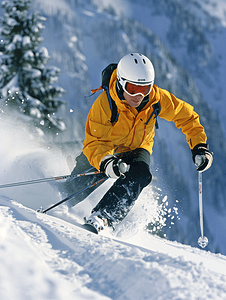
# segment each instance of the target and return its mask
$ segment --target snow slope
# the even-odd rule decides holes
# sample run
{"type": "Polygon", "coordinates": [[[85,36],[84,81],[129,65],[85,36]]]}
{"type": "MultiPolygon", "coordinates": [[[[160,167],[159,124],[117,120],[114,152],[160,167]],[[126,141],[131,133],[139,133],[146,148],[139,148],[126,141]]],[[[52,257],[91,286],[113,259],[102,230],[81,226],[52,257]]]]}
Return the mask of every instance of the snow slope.
{"type": "MultiPolygon", "coordinates": [[[[60,114],[65,120],[68,129],[63,135],[59,134],[55,138],[56,142],[80,143],[80,148],[84,137],[84,127],[87,114],[98,93],[90,98],[90,89],[99,87],[101,80],[101,71],[111,62],[117,62],[124,55],[130,52],[140,52],[148,56],[153,61],[156,72],[156,84],[172,92],[178,97],[192,104],[198,113],[207,133],[210,150],[214,152],[214,162],[212,168],[205,173],[203,180],[203,193],[205,217],[204,222],[205,230],[211,242],[211,251],[220,252],[226,255],[226,241],[222,239],[222,231],[226,231],[226,192],[225,188],[226,160],[226,141],[222,123],[226,129],[225,91],[226,64],[225,47],[225,1],[211,0],[207,1],[163,0],[123,0],[119,1],[101,0],[35,0],[33,8],[46,17],[45,28],[43,32],[44,44],[47,48],[51,57],[49,64],[59,67],[62,71],[58,84],[68,91],[64,96],[68,106],[62,108],[60,114]]],[[[160,129],[156,135],[151,168],[152,173],[158,180],[157,184],[166,195],[171,206],[178,200],[177,207],[181,216],[181,221],[176,223],[172,229],[165,226],[165,232],[170,240],[175,240],[195,246],[198,239],[193,235],[193,231],[199,232],[197,193],[197,175],[185,137],[173,124],[159,120],[160,129]]],[[[50,168],[53,162],[49,151],[45,170],[39,171],[36,167],[37,174],[28,167],[28,172],[34,172],[32,177],[42,177],[44,171],[50,177],[54,171],[50,168]]],[[[31,187],[18,191],[17,201],[22,201],[25,206],[30,205],[29,194],[33,191],[31,187]]],[[[37,166],[45,153],[34,150],[29,155],[29,165],[34,169],[33,160],[36,151],[37,156],[35,161],[37,166]]],[[[53,203],[55,198],[59,196],[50,185],[43,185],[41,190],[46,189],[51,196],[49,202],[53,203]]],[[[16,166],[17,161],[7,175],[12,181],[18,175],[20,179],[16,166]]],[[[34,193],[37,200],[41,198],[39,190],[34,193]]],[[[27,174],[23,172],[22,177],[27,180],[27,174]]],[[[56,169],[56,175],[61,174],[56,169]]],[[[0,8],[0,14],[4,13],[0,8]]],[[[60,167],[56,163],[55,168],[60,167]]]]}
{"type": "Polygon", "coordinates": [[[215,299],[226,299],[226,257],[219,254],[215,254],[155,237],[143,231],[139,232],[134,236],[125,241],[94,234],[88,232],[78,226],[52,216],[38,213],[12,200],[1,196],[0,201],[0,209],[1,239],[0,256],[1,264],[0,275],[1,281],[0,296],[2,300],[30,299],[34,300],[45,299],[128,299],[132,300],[143,299],[215,299]]]}
{"type": "MultiPolygon", "coordinates": [[[[97,236],[84,230],[79,224],[83,215],[89,213],[92,206],[92,201],[96,201],[107,187],[100,187],[90,201],[86,200],[73,208],[62,205],[46,214],[35,212],[41,206],[46,207],[59,201],[62,196],[58,189],[57,183],[53,182],[4,189],[0,189],[0,300],[6,300],[85,299],[110,299],[131,300],[156,299],[160,300],[183,299],[210,299],[219,300],[226,299],[226,257],[220,254],[216,254],[174,242],[151,235],[144,228],[150,214],[154,220],[161,221],[164,227],[164,210],[162,205],[158,206],[151,190],[145,190],[140,200],[126,220],[117,228],[115,234],[107,231],[97,236]]],[[[0,174],[0,184],[68,174],[69,170],[65,158],[59,150],[54,148],[49,149],[32,141],[26,131],[18,131],[12,121],[8,124],[5,119],[0,125],[0,134],[3,142],[0,146],[1,169],[0,174]]],[[[164,196],[163,203],[167,202],[164,196]]]]}

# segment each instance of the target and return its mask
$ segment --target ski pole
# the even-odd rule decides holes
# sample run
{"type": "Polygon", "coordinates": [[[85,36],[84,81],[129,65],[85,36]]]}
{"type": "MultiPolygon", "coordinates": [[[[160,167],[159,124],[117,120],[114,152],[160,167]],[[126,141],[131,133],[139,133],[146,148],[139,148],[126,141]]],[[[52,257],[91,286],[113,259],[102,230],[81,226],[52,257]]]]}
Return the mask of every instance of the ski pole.
{"type": "Polygon", "coordinates": [[[69,178],[75,178],[77,177],[91,175],[98,174],[101,172],[97,171],[92,171],[94,172],[89,172],[80,174],[70,175],[65,175],[61,176],[53,177],[46,178],[33,180],[21,182],[13,183],[8,184],[0,185],[0,188],[4,188],[11,187],[19,186],[32,184],[44,182],[56,180],[61,180],[69,178]]]}
{"type": "Polygon", "coordinates": [[[200,247],[205,248],[208,244],[208,240],[206,236],[205,238],[203,231],[204,233],[203,226],[203,211],[202,194],[202,172],[198,172],[198,176],[199,190],[199,207],[200,225],[201,235],[198,240],[198,243],[200,247]]]}
{"type": "MultiPolygon", "coordinates": [[[[94,186],[97,185],[102,182],[108,179],[108,177],[105,177],[97,181],[89,186],[86,187],[78,192],[75,193],[67,197],[55,204],[44,210],[41,209],[43,208],[38,209],[37,212],[45,213],[50,210],[69,200],[76,196],[77,195],[94,186]]],[[[82,200],[77,203],[75,204],[77,204],[82,201],[82,200]]]]}

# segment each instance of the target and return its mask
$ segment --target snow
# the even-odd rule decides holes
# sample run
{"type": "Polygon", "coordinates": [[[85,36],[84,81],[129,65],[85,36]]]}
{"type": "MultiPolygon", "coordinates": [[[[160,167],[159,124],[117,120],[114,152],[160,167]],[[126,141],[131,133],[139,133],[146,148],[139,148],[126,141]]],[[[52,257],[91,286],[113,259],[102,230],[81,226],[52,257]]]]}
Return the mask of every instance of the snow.
{"type": "MultiPolygon", "coordinates": [[[[107,229],[98,235],[85,231],[80,225],[83,216],[89,213],[94,202],[98,200],[112,182],[96,190],[90,200],[86,200],[73,208],[63,205],[58,206],[47,214],[43,214],[36,211],[42,205],[45,209],[63,198],[55,182],[50,182],[18,187],[0,189],[0,299],[7,300],[84,299],[104,299],[131,300],[156,299],[160,300],[187,299],[210,299],[219,300],[226,299],[226,257],[220,254],[215,254],[204,250],[174,242],[152,235],[144,230],[144,226],[150,216],[154,219],[161,220],[163,225],[166,212],[170,214],[177,211],[176,207],[167,207],[167,196],[164,197],[161,206],[156,205],[155,193],[149,189],[145,190],[139,202],[125,220],[112,232],[107,229]]],[[[1,139],[5,142],[0,145],[1,168],[0,173],[0,183],[2,184],[68,174],[69,170],[65,158],[59,149],[55,148],[50,149],[32,140],[26,130],[18,130],[16,124],[1,117],[0,126],[1,139]]]]}
{"type": "Polygon", "coordinates": [[[61,0],[54,0],[56,1],[49,0],[45,0],[43,3],[43,0],[36,0],[36,4],[41,7],[44,6],[43,9],[44,9],[46,14],[50,16],[53,15],[55,15],[60,11],[61,14],[64,15],[72,15],[72,14],[71,10],[69,6],[66,2],[67,1],[61,0]]]}
{"type": "Polygon", "coordinates": [[[127,4],[120,1],[116,0],[114,2],[110,0],[94,0],[93,3],[97,6],[100,11],[105,10],[110,11],[108,10],[113,10],[115,15],[121,16],[119,15],[124,15],[125,11],[128,9],[128,5],[127,4]]]}
{"type": "Polygon", "coordinates": [[[20,34],[16,34],[13,38],[12,42],[13,44],[20,43],[22,42],[23,38],[20,34]]]}
{"type": "Polygon", "coordinates": [[[24,59],[30,61],[34,61],[34,53],[30,50],[28,51],[26,51],[24,55],[24,59]]]}
{"type": "Polygon", "coordinates": [[[12,26],[12,27],[16,25],[17,25],[17,21],[13,18],[8,18],[7,21],[7,25],[12,26]]]}
{"type": "MultiPolygon", "coordinates": [[[[83,230],[80,225],[84,216],[88,216],[92,208],[108,188],[111,182],[107,182],[90,197],[75,207],[70,209],[65,205],[61,205],[46,214],[35,212],[40,207],[46,208],[62,199],[63,195],[59,191],[59,182],[45,183],[20,187],[0,189],[0,299],[6,300],[85,299],[141,299],[175,300],[188,299],[226,299],[226,257],[221,254],[215,254],[201,249],[165,239],[152,235],[145,230],[145,226],[152,220],[155,224],[149,231],[153,233],[166,226],[166,218],[170,219],[170,226],[174,226],[174,221],[180,221],[177,228],[185,227],[186,222],[191,223],[188,231],[184,231],[186,238],[189,233],[194,237],[187,240],[197,240],[199,236],[193,223],[199,218],[194,206],[198,203],[196,186],[192,189],[190,184],[193,202],[188,202],[189,210],[187,222],[176,205],[169,205],[170,197],[156,193],[154,179],[152,185],[145,190],[129,216],[116,229],[114,233],[106,230],[98,236],[83,230]]],[[[132,1],[94,1],[98,8],[98,13],[93,8],[91,1],[72,1],[54,0],[36,0],[36,5],[48,15],[47,29],[52,23],[53,31],[62,35],[56,36],[49,31],[46,37],[47,45],[52,57],[61,63],[61,69],[67,60],[74,67],[74,56],[68,54],[63,35],[76,55],[76,72],[71,68],[70,78],[64,76],[64,81],[68,81],[68,98],[71,98],[70,113],[76,112],[77,106],[75,99],[75,94],[81,103],[78,87],[74,82],[74,78],[80,77],[84,86],[88,76],[92,87],[99,87],[101,71],[108,63],[117,59],[101,42],[95,34],[99,31],[103,35],[98,26],[98,19],[110,17],[103,13],[107,11],[114,12],[118,18],[124,14],[133,20],[137,19],[160,36],[162,41],[167,45],[166,31],[171,21],[164,15],[151,15],[148,6],[137,5],[132,1]],[[74,46],[82,40],[81,49],[74,46]],[[90,70],[83,78],[82,70],[90,70]],[[67,28],[62,33],[58,28],[67,28]],[[54,46],[54,40],[58,42],[55,50],[54,46]],[[76,20],[76,24],[67,21],[76,20]],[[98,41],[100,48],[95,47],[98,41]],[[80,14],[86,15],[85,20],[80,14]],[[101,48],[105,49],[103,54],[101,48]]],[[[57,176],[70,173],[63,153],[57,148],[50,148],[43,144],[39,144],[18,124],[13,124],[11,119],[8,123],[0,114],[0,155],[1,159],[0,184],[57,176]]],[[[222,198],[222,216],[213,207],[206,202],[204,216],[211,231],[205,232],[210,241],[218,240],[213,249],[225,249],[225,239],[224,192],[217,196],[222,198]]],[[[192,168],[189,153],[185,162],[182,155],[184,151],[179,134],[167,129],[169,124],[162,123],[158,135],[165,140],[174,140],[170,153],[176,157],[178,171],[181,177],[192,168]]],[[[195,0],[212,16],[221,17],[220,21],[225,27],[225,1],[205,1],[195,0]]],[[[215,41],[217,55],[222,56],[225,40],[222,33],[215,41]]],[[[8,89],[13,92],[18,83],[15,76],[4,91],[5,95],[8,89]]],[[[225,113],[222,101],[213,104],[218,105],[221,116],[225,113]]],[[[127,34],[122,30],[123,35],[131,48],[127,34]]],[[[114,32],[109,29],[110,37],[115,39],[114,32]]],[[[225,76],[225,70],[222,66],[222,83],[225,76]]],[[[172,67],[166,76],[173,76],[172,67]]],[[[203,86],[206,91],[205,98],[211,92],[203,86]]],[[[79,153],[80,149],[74,149],[74,154],[79,153]]],[[[14,20],[8,20],[9,24],[13,25],[14,20]]],[[[44,58],[48,58],[48,53],[44,53],[44,58]]],[[[22,41],[19,35],[17,41],[22,41]]]]}
{"type": "Polygon", "coordinates": [[[225,0],[211,1],[206,1],[198,0],[199,3],[203,8],[206,11],[212,16],[219,19],[223,26],[226,27],[225,15],[226,11],[226,5],[225,0]]]}
{"type": "Polygon", "coordinates": [[[38,50],[39,55],[43,58],[48,59],[49,57],[48,49],[45,47],[41,47],[39,51],[38,50]]]}
{"type": "Polygon", "coordinates": [[[14,76],[4,88],[2,88],[2,94],[5,98],[8,94],[13,94],[13,93],[18,91],[18,76],[16,76],[18,75],[14,76]]]}
{"type": "Polygon", "coordinates": [[[22,43],[23,47],[29,46],[30,43],[31,45],[31,41],[29,36],[24,36],[23,38],[23,42],[22,43]]]}

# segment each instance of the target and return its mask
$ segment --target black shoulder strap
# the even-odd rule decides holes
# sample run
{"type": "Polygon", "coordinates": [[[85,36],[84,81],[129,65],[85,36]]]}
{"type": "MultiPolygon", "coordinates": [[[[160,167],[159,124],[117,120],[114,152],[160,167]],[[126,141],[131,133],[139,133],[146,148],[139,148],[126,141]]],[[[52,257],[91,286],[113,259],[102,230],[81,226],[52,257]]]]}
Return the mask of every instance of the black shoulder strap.
{"type": "Polygon", "coordinates": [[[157,122],[157,117],[159,114],[161,109],[160,102],[156,102],[158,103],[153,104],[153,109],[156,119],[155,125],[156,129],[159,129],[158,120],[157,122]]]}
{"type": "Polygon", "coordinates": [[[157,119],[157,117],[159,114],[161,110],[160,102],[158,102],[152,105],[153,108],[153,111],[150,116],[148,120],[145,124],[145,125],[149,125],[148,124],[153,115],[155,115],[156,120],[155,125],[156,129],[160,128],[159,127],[157,119]]]}
{"type": "Polygon", "coordinates": [[[111,123],[117,122],[119,114],[118,115],[117,107],[114,100],[111,97],[109,91],[109,84],[111,76],[113,72],[117,67],[117,64],[115,63],[111,63],[113,64],[109,64],[102,72],[102,88],[106,91],[108,99],[112,114],[111,119],[111,123]]]}

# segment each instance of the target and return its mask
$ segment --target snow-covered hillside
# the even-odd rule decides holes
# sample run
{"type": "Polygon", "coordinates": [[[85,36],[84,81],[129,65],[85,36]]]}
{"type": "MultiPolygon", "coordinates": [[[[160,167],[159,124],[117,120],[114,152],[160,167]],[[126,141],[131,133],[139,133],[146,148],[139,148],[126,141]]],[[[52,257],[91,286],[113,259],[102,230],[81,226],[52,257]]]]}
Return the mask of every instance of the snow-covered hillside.
{"type": "MultiPolygon", "coordinates": [[[[117,227],[115,232],[107,231],[97,235],[84,230],[80,225],[83,216],[88,214],[92,206],[92,201],[97,201],[103,192],[104,187],[96,191],[95,195],[74,207],[68,208],[66,204],[60,206],[45,214],[35,211],[42,206],[46,208],[62,199],[56,182],[17,187],[0,189],[0,300],[38,300],[91,299],[134,300],[155,299],[162,300],[185,299],[204,300],[208,299],[219,300],[226,299],[226,257],[220,254],[215,254],[194,247],[188,246],[152,235],[145,229],[145,225],[150,221],[164,224],[163,215],[163,207],[158,205],[153,192],[148,188],[143,192],[140,199],[129,216],[117,227]]],[[[20,132],[5,122],[6,127],[1,126],[1,136],[4,140],[0,147],[1,166],[0,179],[1,184],[68,174],[68,168],[65,157],[59,150],[46,148],[31,140],[26,131],[20,132]]],[[[196,239],[200,236],[193,232],[196,239]]]]}
{"type": "Polygon", "coordinates": [[[156,84],[194,105],[207,132],[210,149],[215,153],[213,167],[203,174],[204,231],[209,239],[208,250],[215,254],[197,249],[197,240],[200,234],[198,210],[198,192],[197,173],[193,164],[190,151],[182,134],[173,124],[159,120],[160,128],[156,135],[151,167],[154,180],[144,193],[130,216],[112,236],[93,236],[76,226],[83,216],[87,216],[103,190],[73,209],[63,205],[46,215],[42,215],[35,212],[41,206],[45,208],[61,200],[62,196],[58,189],[60,183],[39,184],[0,190],[1,256],[1,291],[5,293],[5,299],[62,299],[69,293],[67,299],[101,299],[100,294],[116,299],[133,299],[153,299],[183,299],[226,299],[223,269],[225,265],[226,243],[224,236],[226,229],[226,193],[225,178],[226,174],[225,101],[226,86],[224,82],[226,77],[225,32],[225,1],[133,0],[112,1],[108,0],[34,0],[34,7],[47,18],[43,34],[44,42],[52,58],[49,63],[63,70],[58,82],[67,92],[64,98],[68,104],[61,113],[65,117],[68,129],[65,135],[56,137],[56,144],[38,141],[31,137],[21,125],[0,114],[0,155],[1,161],[0,184],[70,174],[65,158],[69,153],[74,157],[81,151],[84,134],[84,126],[87,114],[96,96],[88,97],[91,88],[99,87],[103,68],[109,63],[118,62],[121,57],[129,52],[142,52],[152,60],[156,70],[156,84]],[[142,230],[152,221],[154,232],[161,230],[172,242],[151,236],[142,230]],[[135,298],[137,290],[141,296],[135,298]],[[33,282],[39,282],[39,289],[33,282]]]}
{"type": "Polygon", "coordinates": [[[204,300],[208,299],[219,300],[226,299],[226,257],[161,239],[140,230],[133,237],[123,240],[112,237],[98,236],[88,232],[76,225],[48,215],[38,213],[25,207],[17,202],[1,196],[0,201],[0,224],[1,228],[0,235],[0,260],[1,264],[0,275],[0,299],[5,300],[34,300],[93,299],[100,300],[105,299],[132,300],[157,299],[162,300],[185,299],[204,300]]]}

